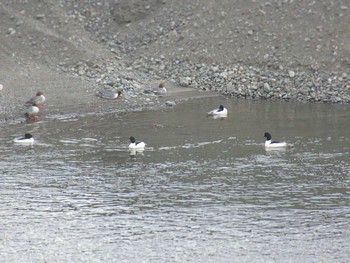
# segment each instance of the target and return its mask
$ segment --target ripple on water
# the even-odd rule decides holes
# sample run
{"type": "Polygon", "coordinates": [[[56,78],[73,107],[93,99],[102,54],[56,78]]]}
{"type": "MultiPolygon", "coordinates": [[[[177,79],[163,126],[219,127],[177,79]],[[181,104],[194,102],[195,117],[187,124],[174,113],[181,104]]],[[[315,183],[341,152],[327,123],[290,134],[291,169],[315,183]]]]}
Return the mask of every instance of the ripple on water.
{"type": "MultiPolygon", "coordinates": [[[[1,197],[0,209],[1,225],[0,260],[6,262],[20,262],[24,258],[32,262],[95,262],[114,262],[117,258],[122,262],[249,262],[272,261],[284,262],[293,258],[296,262],[343,261],[347,259],[349,228],[349,152],[347,132],[340,136],[319,134],[320,128],[315,129],[303,119],[298,126],[294,118],[285,118],[292,124],[287,130],[277,123],[274,128],[284,132],[292,142],[295,134],[303,134],[294,139],[294,147],[276,151],[266,151],[263,146],[260,130],[270,118],[259,114],[267,114],[267,110],[244,110],[244,119],[239,120],[242,109],[228,109],[239,114],[229,116],[219,123],[196,115],[179,118],[176,110],[196,113],[185,104],[177,109],[157,113],[156,122],[163,124],[156,127],[144,120],[155,118],[154,113],[143,112],[138,115],[86,119],[65,119],[61,121],[41,123],[36,126],[40,143],[30,147],[14,147],[6,138],[6,126],[0,144],[1,197]],[[129,126],[138,138],[147,138],[147,146],[143,154],[130,157],[128,150],[129,126]],[[301,132],[292,127],[305,127],[301,132]],[[138,121],[144,126],[141,130],[138,121]]],[[[210,108],[198,102],[195,108],[210,108]]],[[[12,135],[12,129],[8,128],[7,134],[12,135]]],[[[283,106],[276,111],[285,112],[283,106]]]]}

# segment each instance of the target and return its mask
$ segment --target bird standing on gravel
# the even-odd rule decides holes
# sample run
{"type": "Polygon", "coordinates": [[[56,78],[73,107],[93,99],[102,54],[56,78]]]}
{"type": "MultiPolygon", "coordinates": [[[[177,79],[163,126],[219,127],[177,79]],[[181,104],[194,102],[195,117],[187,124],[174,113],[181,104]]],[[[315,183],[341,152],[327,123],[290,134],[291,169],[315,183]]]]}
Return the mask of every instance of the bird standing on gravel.
{"type": "Polygon", "coordinates": [[[163,94],[167,93],[167,89],[165,87],[166,83],[165,82],[161,82],[158,87],[151,89],[145,90],[144,93],[148,94],[161,95],[165,95],[163,94]]]}
{"type": "Polygon", "coordinates": [[[43,96],[43,92],[39,91],[38,91],[34,97],[33,97],[24,104],[29,105],[34,105],[35,103],[35,106],[40,108],[43,107],[43,103],[44,103],[46,99],[44,95],[43,96]]]}
{"type": "Polygon", "coordinates": [[[111,100],[116,99],[122,95],[122,91],[120,90],[115,90],[111,88],[104,88],[106,89],[97,92],[96,95],[97,96],[104,99],[109,99],[111,100]]]}

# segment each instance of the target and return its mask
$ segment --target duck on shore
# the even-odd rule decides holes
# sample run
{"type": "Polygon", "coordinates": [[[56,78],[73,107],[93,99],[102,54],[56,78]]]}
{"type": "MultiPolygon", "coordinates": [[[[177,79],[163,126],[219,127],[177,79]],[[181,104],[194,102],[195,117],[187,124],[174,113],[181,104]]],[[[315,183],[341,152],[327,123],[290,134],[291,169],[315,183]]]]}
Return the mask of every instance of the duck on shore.
{"type": "Polygon", "coordinates": [[[43,92],[39,91],[38,91],[35,96],[28,100],[25,104],[25,105],[29,106],[27,105],[32,105],[34,104],[39,108],[43,107],[43,104],[46,100],[45,95],[44,97],[43,92]]]}
{"type": "Polygon", "coordinates": [[[28,107],[25,113],[25,117],[29,123],[33,122],[38,121],[39,117],[38,118],[38,114],[40,110],[40,109],[37,103],[33,103],[30,107],[28,107]]]}
{"type": "Polygon", "coordinates": [[[97,96],[101,98],[106,99],[112,100],[116,99],[121,96],[122,96],[122,90],[117,90],[110,88],[106,88],[102,90],[97,92],[96,95],[97,96]]]}
{"type": "Polygon", "coordinates": [[[159,95],[163,95],[167,93],[167,89],[165,88],[166,84],[165,82],[161,82],[158,87],[152,89],[144,90],[144,93],[149,94],[159,95]]]}

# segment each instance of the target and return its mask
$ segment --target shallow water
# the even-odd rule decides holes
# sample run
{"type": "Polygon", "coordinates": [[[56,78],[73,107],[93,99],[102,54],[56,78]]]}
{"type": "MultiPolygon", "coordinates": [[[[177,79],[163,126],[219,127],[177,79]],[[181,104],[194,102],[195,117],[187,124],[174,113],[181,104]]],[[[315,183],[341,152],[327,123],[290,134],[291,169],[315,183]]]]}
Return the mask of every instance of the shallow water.
{"type": "Polygon", "coordinates": [[[2,199],[0,203],[0,262],[347,262],[350,257],[350,209],[349,182],[350,122],[349,105],[335,105],[287,103],[259,101],[247,101],[220,97],[191,100],[175,107],[162,110],[85,117],[80,119],[44,119],[40,123],[3,126],[0,141],[1,158],[0,163],[0,191],[2,199]],[[268,130],[274,139],[285,140],[293,146],[284,150],[265,151],[263,133],[268,130]],[[143,153],[130,157],[127,148],[130,134],[145,141],[148,145],[143,153]],[[32,132],[36,140],[34,147],[14,146],[11,140],[25,132],[32,132]],[[223,103],[229,110],[228,118],[213,120],[204,113],[223,103]]]}

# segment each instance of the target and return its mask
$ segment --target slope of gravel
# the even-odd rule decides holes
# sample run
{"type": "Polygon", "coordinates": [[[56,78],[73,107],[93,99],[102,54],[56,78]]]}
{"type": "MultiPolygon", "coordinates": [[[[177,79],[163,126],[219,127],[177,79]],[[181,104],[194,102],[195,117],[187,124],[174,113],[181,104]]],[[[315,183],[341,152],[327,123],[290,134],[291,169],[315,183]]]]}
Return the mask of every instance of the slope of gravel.
{"type": "Polygon", "coordinates": [[[350,31],[347,27],[350,23],[350,6],[347,0],[330,1],[294,0],[224,0],[220,1],[206,0],[108,0],[104,1],[60,0],[0,1],[0,34],[1,38],[0,61],[0,83],[4,88],[0,92],[0,118],[5,119],[18,118],[23,112],[22,103],[38,89],[43,90],[49,99],[49,108],[64,112],[89,112],[110,110],[111,106],[95,98],[94,93],[105,85],[124,89],[129,103],[121,103],[114,106],[126,110],[137,105],[156,105],[142,93],[143,89],[160,80],[167,80],[170,85],[217,91],[229,95],[246,98],[274,99],[340,103],[350,103],[350,31]]]}

